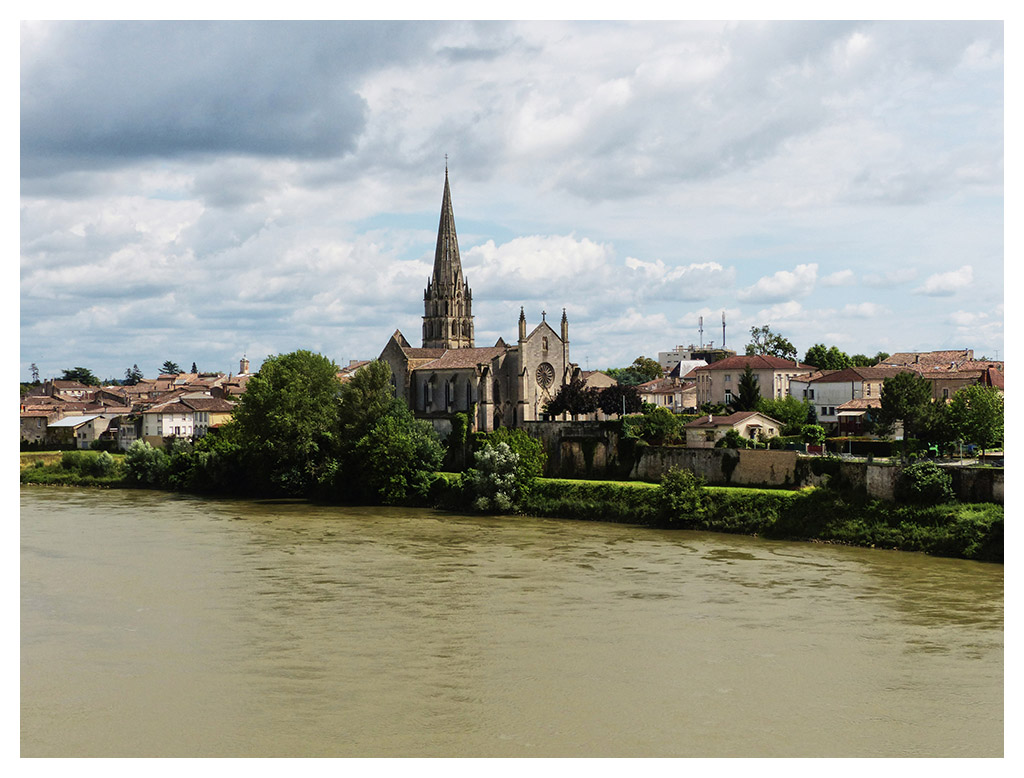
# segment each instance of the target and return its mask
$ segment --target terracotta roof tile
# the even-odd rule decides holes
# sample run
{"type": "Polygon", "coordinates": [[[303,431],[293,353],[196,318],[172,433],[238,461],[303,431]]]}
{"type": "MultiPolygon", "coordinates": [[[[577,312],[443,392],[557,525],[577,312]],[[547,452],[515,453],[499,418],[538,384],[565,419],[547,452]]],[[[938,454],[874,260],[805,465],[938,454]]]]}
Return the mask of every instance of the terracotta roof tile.
{"type": "Polygon", "coordinates": [[[748,363],[753,370],[772,369],[770,370],[799,370],[807,373],[814,370],[813,366],[800,363],[794,360],[789,360],[778,357],[762,355],[737,355],[703,366],[695,368],[694,372],[715,371],[730,371],[743,370],[748,363]]]}

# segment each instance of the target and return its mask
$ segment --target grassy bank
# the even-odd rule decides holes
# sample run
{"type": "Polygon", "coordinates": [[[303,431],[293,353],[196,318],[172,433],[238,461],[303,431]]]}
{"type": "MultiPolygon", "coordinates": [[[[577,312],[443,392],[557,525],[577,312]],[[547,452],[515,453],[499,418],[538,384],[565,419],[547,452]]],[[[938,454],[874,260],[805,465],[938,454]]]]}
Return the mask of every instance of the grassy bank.
{"type": "MultiPolygon", "coordinates": [[[[827,489],[795,491],[733,487],[701,487],[672,491],[651,483],[554,479],[536,479],[518,510],[532,516],[635,524],[639,525],[753,535],[776,539],[808,540],[920,552],[937,555],[996,562],[1003,562],[1003,505],[948,503],[936,505],[913,505],[855,498],[827,489]]],[[[116,488],[132,485],[125,478],[123,457],[95,452],[42,452],[22,455],[21,483],[116,488]]],[[[422,506],[472,513],[461,473],[437,473],[422,506]]]]}
{"type": "Polygon", "coordinates": [[[885,501],[856,499],[825,489],[793,491],[705,486],[688,512],[674,512],[667,506],[662,489],[648,484],[625,482],[582,482],[539,478],[521,509],[527,515],[631,523],[650,526],[755,535],[776,539],[806,540],[922,552],[937,555],[998,562],[1003,562],[1003,507],[999,505],[952,503],[928,506],[894,504],[885,501]]]}

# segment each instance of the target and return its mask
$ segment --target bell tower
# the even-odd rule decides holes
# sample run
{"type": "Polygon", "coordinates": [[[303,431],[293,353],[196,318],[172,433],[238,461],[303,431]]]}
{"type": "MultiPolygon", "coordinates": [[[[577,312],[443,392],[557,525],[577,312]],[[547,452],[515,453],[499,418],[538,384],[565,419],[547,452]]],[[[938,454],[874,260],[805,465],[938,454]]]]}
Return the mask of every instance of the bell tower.
{"type": "Polygon", "coordinates": [[[433,270],[424,294],[424,308],[422,342],[423,348],[437,348],[454,349],[474,347],[474,326],[471,308],[472,300],[471,290],[463,277],[446,164],[443,196],[433,270]]]}

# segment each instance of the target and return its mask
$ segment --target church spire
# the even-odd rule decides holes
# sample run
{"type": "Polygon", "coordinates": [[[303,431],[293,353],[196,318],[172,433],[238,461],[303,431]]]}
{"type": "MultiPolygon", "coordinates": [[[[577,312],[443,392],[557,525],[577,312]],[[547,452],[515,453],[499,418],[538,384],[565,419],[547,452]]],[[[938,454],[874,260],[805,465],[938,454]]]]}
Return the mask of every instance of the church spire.
{"type": "Polygon", "coordinates": [[[424,295],[423,348],[473,348],[473,319],[471,309],[472,295],[463,276],[452,205],[446,158],[444,187],[433,271],[424,295]]]}

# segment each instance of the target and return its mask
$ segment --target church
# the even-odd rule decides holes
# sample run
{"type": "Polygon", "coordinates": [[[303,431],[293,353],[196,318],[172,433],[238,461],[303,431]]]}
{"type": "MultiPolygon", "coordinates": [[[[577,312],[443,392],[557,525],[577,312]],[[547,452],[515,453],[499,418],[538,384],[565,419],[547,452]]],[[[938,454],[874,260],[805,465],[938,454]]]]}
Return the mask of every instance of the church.
{"type": "Polygon", "coordinates": [[[472,430],[491,431],[501,426],[515,427],[524,422],[544,419],[544,407],[580,370],[570,361],[568,323],[564,308],[557,333],[545,318],[528,333],[525,313],[521,307],[517,340],[511,345],[501,338],[491,347],[475,347],[471,289],[463,275],[446,166],[439,227],[432,274],[425,289],[421,347],[413,347],[400,331],[396,330],[378,358],[389,366],[397,395],[405,400],[418,418],[429,419],[442,435],[450,429],[452,417],[459,412],[469,414],[472,430]]]}

